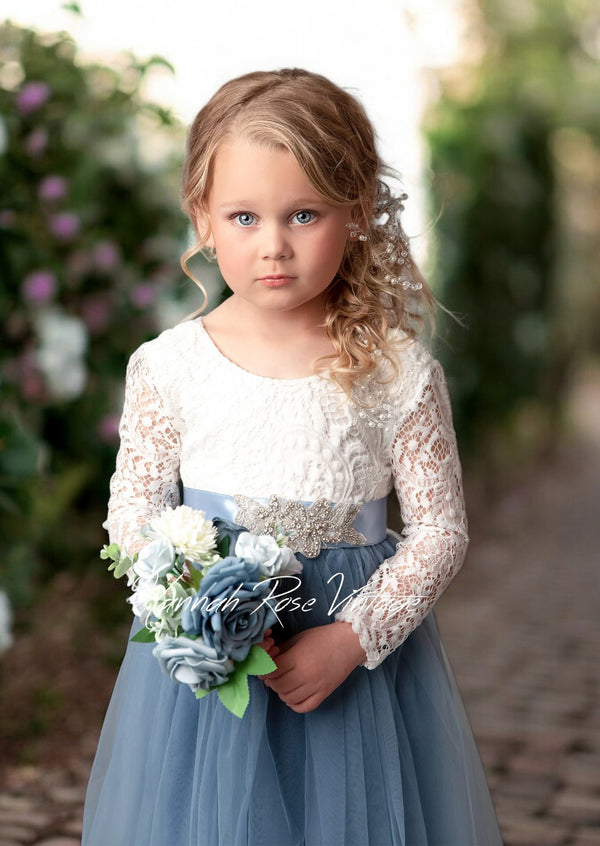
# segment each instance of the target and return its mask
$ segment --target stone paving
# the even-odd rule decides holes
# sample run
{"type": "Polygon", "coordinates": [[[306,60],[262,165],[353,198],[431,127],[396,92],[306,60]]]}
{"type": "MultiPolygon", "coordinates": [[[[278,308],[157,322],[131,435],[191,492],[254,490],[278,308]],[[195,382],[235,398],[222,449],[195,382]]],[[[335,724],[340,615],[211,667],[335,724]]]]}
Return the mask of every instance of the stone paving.
{"type": "Polygon", "coordinates": [[[564,453],[559,462],[536,475],[534,483],[513,491],[497,508],[489,521],[476,528],[465,571],[459,576],[440,605],[438,621],[465,700],[486,769],[507,846],[589,846],[600,843],[600,582],[600,444],[589,443],[564,453]]]}
{"type": "MultiPolygon", "coordinates": [[[[472,519],[472,541],[466,565],[439,605],[437,615],[450,660],[456,671],[486,769],[507,846],[600,846],[600,622],[598,565],[600,560],[600,429],[586,432],[554,461],[514,489],[489,512],[472,519]]],[[[65,750],[65,760],[49,771],[23,766],[13,772],[8,789],[0,795],[0,846],[78,846],[81,832],[81,807],[97,729],[92,726],[80,750],[65,750]]],[[[599,403],[584,417],[597,427],[599,403]]]]}

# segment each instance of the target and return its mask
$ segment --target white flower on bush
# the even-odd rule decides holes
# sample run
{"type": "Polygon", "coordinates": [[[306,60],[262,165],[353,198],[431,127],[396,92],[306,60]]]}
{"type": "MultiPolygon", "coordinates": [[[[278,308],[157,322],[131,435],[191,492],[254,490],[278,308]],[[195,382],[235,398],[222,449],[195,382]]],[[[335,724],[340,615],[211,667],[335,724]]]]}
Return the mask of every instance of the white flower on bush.
{"type": "Polygon", "coordinates": [[[136,561],[133,566],[133,570],[141,580],[149,580],[155,584],[169,572],[173,566],[175,555],[175,549],[172,543],[166,537],[160,537],[142,548],[136,561]]]}
{"type": "Polygon", "coordinates": [[[277,575],[290,575],[302,572],[302,565],[295,557],[292,551],[286,546],[281,547],[273,536],[265,535],[256,535],[243,531],[238,537],[235,548],[235,556],[242,558],[248,562],[257,564],[261,573],[265,576],[270,577],[277,575]]]}
{"type": "Polygon", "coordinates": [[[84,359],[88,339],[85,324],[79,318],[56,309],[45,311],[37,317],[37,330],[39,337],[39,345],[36,356],[38,366],[52,394],[59,399],[73,399],[80,395],[85,387],[87,375],[84,359]]]}
{"type": "Polygon", "coordinates": [[[158,516],[152,519],[150,523],[150,528],[146,533],[148,537],[165,538],[172,544],[178,554],[183,554],[186,559],[197,562],[211,563],[218,559],[216,551],[217,531],[210,520],[206,520],[204,511],[182,505],[174,509],[169,507],[158,516]]]}
{"type": "Polygon", "coordinates": [[[7,596],[4,591],[0,591],[0,653],[4,652],[12,646],[13,640],[11,631],[12,615],[10,604],[7,596]]]}

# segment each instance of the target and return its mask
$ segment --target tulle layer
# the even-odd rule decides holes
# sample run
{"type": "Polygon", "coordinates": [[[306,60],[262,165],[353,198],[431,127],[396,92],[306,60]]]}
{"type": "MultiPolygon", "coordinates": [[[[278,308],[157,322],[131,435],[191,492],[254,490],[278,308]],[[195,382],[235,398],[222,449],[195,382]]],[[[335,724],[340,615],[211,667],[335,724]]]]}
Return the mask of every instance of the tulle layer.
{"type": "MultiPolygon", "coordinates": [[[[129,643],[104,725],[85,803],[83,846],[434,846],[495,846],[502,843],[481,763],[455,681],[441,644],[434,614],[430,614],[416,631],[374,671],[358,667],[338,689],[314,711],[301,716],[290,709],[257,678],[250,678],[251,702],[242,720],[225,710],[215,692],[198,701],[187,686],[177,685],[162,674],[149,644],[129,643]]],[[[380,562],[395,551],[394,538],[373,546],[323,550],[317,559],[303,559],[302,596],[318,600],[309,610],[281,611],[276,635],[282,639],[303,628],[332,622],[335,604],[363,585],[380,562]]]]}

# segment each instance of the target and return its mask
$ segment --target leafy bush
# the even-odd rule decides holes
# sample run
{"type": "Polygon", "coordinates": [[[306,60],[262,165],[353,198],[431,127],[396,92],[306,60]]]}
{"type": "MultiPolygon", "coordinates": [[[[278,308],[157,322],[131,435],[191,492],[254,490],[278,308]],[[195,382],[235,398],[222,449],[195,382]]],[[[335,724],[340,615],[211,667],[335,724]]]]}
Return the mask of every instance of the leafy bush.
{"type": "Polygon", "coordinates": [[[45,35],[6,24],[0,28],[0,264],[0,312],[4,322],[0,364],[0,535],[3,540],[0,582],[18,605],[30,599],[34,585],[57,568],[85,567],[104,539],[100,525],[105,511],[108,478],[113,470],[125,364],[132,349],[157,331],[157,305],[166,288],[177,289],[182,277],[175,264],[185,244],[187,225],[177,206],[178,157],[183,145],[183,130],[166,110],[144,102],[139,92],[145,77],[161,59],[141,63],[130,57],[120,57],[114,68],[83,62],[66,34],[45,35]]]}
{"type": "MultiPolygon", "coordinates": [[[[598,102],[600,95],[600,70],[593,52],[598,50],[598,17],[591,0],[565,3],[558,0],[528,0],[515,4],[497,0],[471,2],[472,44],[478,44],[478,60],[439,75],[440,96],[428,114],[427,135],[432,169],[436,176],[433,204],[435,213],[442,213],[437,229],[436,274],[441,299],[465,318],[466,329],[448,326],[449,344],[440,354],[449,358],[457,427],[467,447],[493,466],[514,458],[506,453],[525,435],[532,450],[549,436],[559,413],[576,341],[569,323],[565,292],[575,283],[565,272],[564,254],[579,249],[564,227],[567,185],[558,185],[556,140],[564,127],[579,127],[597,150],[600,137],[598,102]]],[[[586,297],[588,315],[598,308],[597,280],[589,279],[586,297]]]]}

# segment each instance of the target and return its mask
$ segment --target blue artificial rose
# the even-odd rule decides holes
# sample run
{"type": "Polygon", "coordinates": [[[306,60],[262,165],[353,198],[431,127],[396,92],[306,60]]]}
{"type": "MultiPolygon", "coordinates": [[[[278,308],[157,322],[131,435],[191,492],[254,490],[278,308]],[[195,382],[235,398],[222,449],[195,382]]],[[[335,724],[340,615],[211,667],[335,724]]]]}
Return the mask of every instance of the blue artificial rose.
{"type": "Polygon", "coordinates": [[[234,669],[233,663],[228,656],[199,639],[195,640],[182,636],[176,637],[166,636],[153,648],[153,655],[157,658],[162,671],[176,682],[189,685],[193,691],[200,689],[206,690],[222,684],[228,681],[229,675],[234,669]]]}
{"type": "Polygon", "coordinates": [[[252,645],[262,642],[264,633],[277,619],[269,604],[264,601],[270,587],[269,582],[261,582],[258,564],[234,557],[226,557],[211,567],[202,580],[197,596],[187,600],[182,612],[182,627],[188,634],[201,634],[205,642],[228,655],[235,661],[241,661],[245,659],[252,645]]]}

